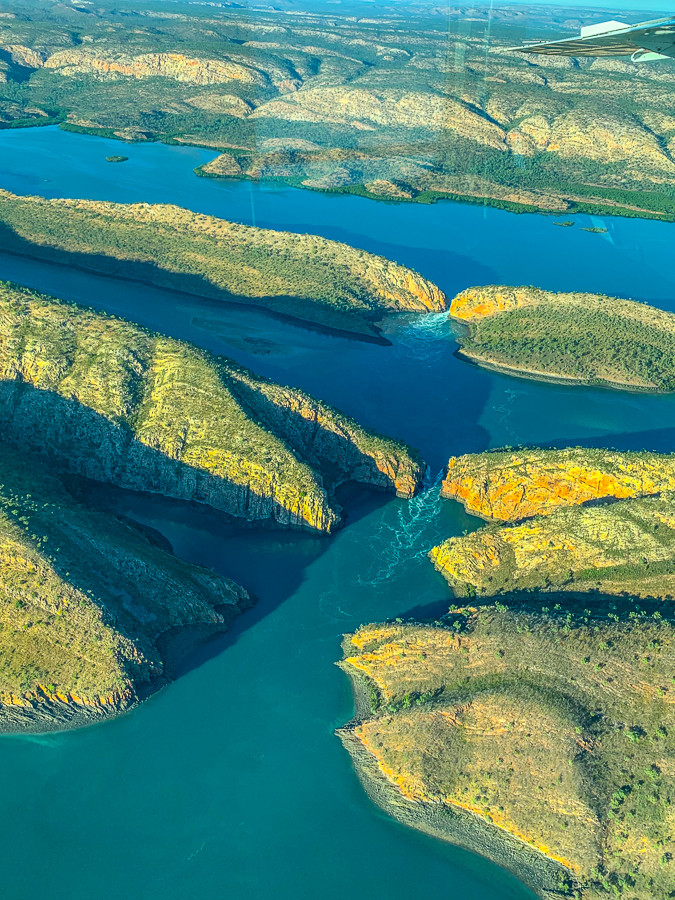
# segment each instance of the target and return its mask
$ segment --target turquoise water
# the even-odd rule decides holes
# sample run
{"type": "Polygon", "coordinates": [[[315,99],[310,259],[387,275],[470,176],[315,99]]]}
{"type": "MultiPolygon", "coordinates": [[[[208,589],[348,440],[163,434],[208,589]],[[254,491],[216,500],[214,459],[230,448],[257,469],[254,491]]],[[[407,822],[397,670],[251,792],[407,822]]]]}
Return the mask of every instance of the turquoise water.
{"type": "MultiPolygon", "coordinates": [[[[455,360],[453,336],[444,315],[403,321],[389,331],[392,346],[384,347],[307,331],[266,316],[0,254],[0,276],[90,303],[228,355],[271,377],[309,389],[368,424],[419,446],[430,465],[428,490],[411,503],[355,490],[346,491],[347,526],[332,539],[228,529],[217,516],[154,498],[117,493],[108,500],[115,508],[162,531],[178,554],[226,573],[247,586],[260,600],[226,635],[186,662],[183,676],[138,709],[117,721],[73,733],[0,739],[2,890],[6,898],[237,898],[342,898],[352,885],[374,900],[402,900],[421,894],[458,900],[524,900],[532,895],[507,873],[478,857],[403,828],[372,807],[332,731],[352,716],[352,702],[346,679],[335,666],[342,634],[361,623],[408,614],[436,614],[449,601],[445,587],[424,556],[438,539],[477,525],[456,504],[438,499],[438,474],[450,454],[510,443],[587,443],[672,450],[675,433],[674,398],[551,386],[490,374],[455,360]]],[[[129,162],[112,166],[103,159],[120,148],[115,142],[42,129],[0,132],[0,187],[19,192],[131,201],[170,201],[237,220],[335,236],[413,266],[450,293],[474,283],[493,281],[606,291],[675,308],[672,267],[668,260],[674,226],[636,220],[607,219],[605,236],[554,227],[551,219],[447,203],[428,207],[382,204],[355,198],[197,179],[190,170],[212,155],[195,149],[145,145],[125,147],[129,162]]]]}

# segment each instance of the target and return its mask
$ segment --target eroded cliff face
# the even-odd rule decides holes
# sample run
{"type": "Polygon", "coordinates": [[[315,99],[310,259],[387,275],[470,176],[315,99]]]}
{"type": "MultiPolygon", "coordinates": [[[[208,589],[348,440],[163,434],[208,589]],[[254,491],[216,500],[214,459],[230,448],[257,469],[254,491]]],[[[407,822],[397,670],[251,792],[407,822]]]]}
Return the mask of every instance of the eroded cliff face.
{"type": "Polygon", "coordinates": [[[600,500],[629,498],[675,490],[675,456],[643,452],[620,452],[597,449],[572,448],[563,450],[526,449],[517,451],[503,451],[454,457],[449,461],[442,487],[443,496],[461,501],[467,510],[487,519],[509,522],[549,513],[562,506],[573,506],[600,500]]]}
{"type": "Polygon", "coordinates": [[[18,453],[3,442],[0,446],[0,715],[0,731],[43,730],[80,725],[115,715],[128,708],[169,678],[166,650],[173,630],[190,633],[196,641],[226,629],[233,618],[252,603],[246,591],[228,579],[182,561],[149,542],[145,536],[108,514],[96,512],[74,501],[50,468],[23,452],[18,453]]]}
{"type": "Polygon", "coordinates": [[[516,590],[540,589],[586,591],[596,590],[607,593],[638,592],[664,598],[672,595],[675,566],[675,496],[665,492],[656,496],[621,500],[608,505],[565,508],[512,525],[490,526],[468,535],[451,538],[430,551],[430,559],[459,596],[471,594],[493,595],[516,590]],[[645,582],[649,582],[649,591],[643,590],[645,582]]]}
{"type": "Polygon", "coordinates": [[[458,320],[470,323],[474,321],[516,308],[533,305],[540,296],[548,293],[529,287],[516,287],[487,285],[468,288],[452,299],[450,306],[450,316],[458,320]]]}
{"type": "Polygon", "coordinates": [[[340,481],[355,480],[411,496],[422,479],[423,465],[406,447],[368,432],[338,412],[298,390],[279,387],[182,342],[147,333],[134,325],[5,285],[0,291],[0,418],[6,439],[40,454],[69,471],[125,487],[203,503],[246,521],[269,521],[281,526],[329,532],[340,522],[340,511],[331,496],[340,481]]]}
{"type": "Polygon", "coordinates": [[[89,74],[101,80],[124,76],[139,79],[162,77],[197,85],[211,85],[236,81],[246,84],[264,85],[267,80],[265,75],[252,67],[228,60],[221,60],[192,57],[176,52],[149,53],[133,56],[112,52],[97,54],[94,50],[77,48],[60,51],[51,55],[44,63],[45,68],[57,70],[60,74],[71,77],[80,74],[89,74]]]}
{"type": "Polygon", "coordinates": [[[628,320],[649,327],[661,330],[673,330],[673,314],[666,311],[637,301],[586,292],[553,292],[530,286],[483,285],[468,288],[454,297],[450,305],[450,316],[469,325],[502,313],[527,307],[572,308],[583,310],[602,310],[604,315],[628,320]]]}

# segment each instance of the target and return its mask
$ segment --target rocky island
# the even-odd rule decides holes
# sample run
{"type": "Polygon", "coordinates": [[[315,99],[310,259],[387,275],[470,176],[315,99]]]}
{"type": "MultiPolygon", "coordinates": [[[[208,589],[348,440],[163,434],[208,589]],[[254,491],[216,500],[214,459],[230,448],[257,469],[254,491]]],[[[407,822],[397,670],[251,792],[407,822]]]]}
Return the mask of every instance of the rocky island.
{"type": "Polygon", "coordinates": [[[671,803],[675,802],[675,726],[672,679],[675,630],[669,614],[634,612],[630,619],[594,617],[587,611],[531,611],[502,605],[454,610],[442,626],[385,624],[364,626],[345,638],[342,667],[352,680],[357,700],[356,718],[338,732],[370,796],[403,823],[485,854],[513,871],[543,898],[570,897],[594,900],[614,895],[640,900],[669,896],[675,883],[671,803]]]}
{"type": "Polygon", "coordinates": [[[459,357],[484,367],[524,377],[632,390],[671,392],[675,390],[675,315],[639,302],[587,293],[554,293],[531,287],[490,286],[466,289],[452,300],[449,316],[467,326],[467,331],[459,339],[459,357]]]}
{"type": "Polygon", "coordinates": [[[386,314],[400,312],[438,312],[447,309],[446,297],[436,286],[413,271],[386,259],[322,237],[244,226],[170,205],[132,204],[17,196],[0,190],[0,233],[3,251],[39,258],[100,273],[182,291],[198,296],[260,308],[316,326],[385,341],[375,323],[386,314]]]}

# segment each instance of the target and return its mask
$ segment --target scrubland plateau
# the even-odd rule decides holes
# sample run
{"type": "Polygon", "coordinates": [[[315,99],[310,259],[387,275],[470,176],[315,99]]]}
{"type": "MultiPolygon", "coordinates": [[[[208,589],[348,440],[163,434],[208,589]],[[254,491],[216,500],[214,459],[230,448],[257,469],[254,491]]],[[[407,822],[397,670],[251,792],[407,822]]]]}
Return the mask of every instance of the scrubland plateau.
{"type": "Polygon", "coordinates": [[[88,9],[20,0],[0,22],[0,122],[5,128],[57,123],[63,127],[127,141],[160,140],[205,146],[225,155],[200,169],[204,175],[277,179],[314,189],[348,191],[390,200],[479,199],[510,208],[560,212],[584,209],[642,216],[675,216],[675,118],[671,114],[675,76],[670,63],[640,64],[614,59],[580,60],[513,53],[506,49],[528,39],[561,37],[602,19],[602,12],[506,7],[440,9],[409,4],[384,5],[364,16],[337,9],[249,8],[173,3],[170,9],[104,2],[88,9]]]}
{"type": "Polygon", "coordinates": [[[561,293],[545,291],[536,288],[488,285],[466,289],[453,299],[450,306],[450,316],[467,327],[466,333],[459,336],[459,356],[484,367],[533,378],[633,390],[672,392],[675,388],[675,314],[636,301],[586,293],[561,293]]]}
{"type": "Polygon", "coordinates": [[[592,900],[613,896],[646,899],[669,896],[675,882],[673,803],[675,799],[674,689],[675,635],[671,616],[634,612],[630,621],[593,615],[591,610],[527,610],[500,605],[454,610],[442,627],[407,624],[367,625],[345,638],[342,667],[353,680],[360,701],[356,719],[339,732],[371,796],[400,820],[491,856],[523,877],[544,898],[571,896],[592,900]]]}

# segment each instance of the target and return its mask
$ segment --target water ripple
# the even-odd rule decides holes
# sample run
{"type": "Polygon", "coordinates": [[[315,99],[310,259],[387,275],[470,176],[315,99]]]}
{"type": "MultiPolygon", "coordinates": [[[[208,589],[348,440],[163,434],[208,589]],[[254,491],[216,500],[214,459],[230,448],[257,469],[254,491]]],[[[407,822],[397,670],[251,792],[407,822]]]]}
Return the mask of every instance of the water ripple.
{"type": "Polygon", "coordinates": [[[454,336],[449,323],[447,312],[443,312],[418,316],[411,322],[397,331],[395,344],[398,352],[406,356],[412,356],[421,361],[431,364],[443,358],[449,351],[448,340],[453,340],[454,336]]]}
{"type": "Polygon", "coordinates": [[[372,561],[382,564],[377,569],[366,575],[357,575],[357,583],[371,587],[377,587],[392,578],[400,567],[407,564],[413,559],[425,556],[430,548],[426,535],[427,527],[433,523],[440,512],[442,503],[440,490],[443,474],[441,470],[432,480],[428,469],[423,489],[415,498],[399,506],[396,517],[391,523],[384,518],[374,530],[372,536],[372,561]]]}

